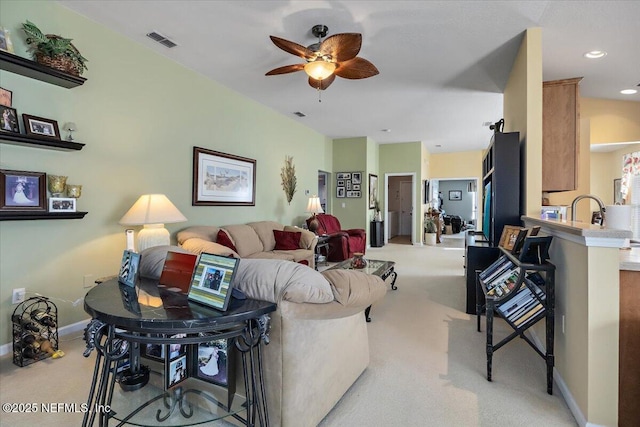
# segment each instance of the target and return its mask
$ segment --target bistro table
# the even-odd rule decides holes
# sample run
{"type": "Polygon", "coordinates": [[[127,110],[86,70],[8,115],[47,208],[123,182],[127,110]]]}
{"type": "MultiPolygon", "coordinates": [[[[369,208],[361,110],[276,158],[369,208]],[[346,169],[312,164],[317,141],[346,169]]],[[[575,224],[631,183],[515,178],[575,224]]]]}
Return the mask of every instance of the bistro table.
{"type": "Polygon", "coordinates": [[[249,299],[232,299],[228,309],[224,312],[190,301],[185,294],[165,290],[154,280],[143,279],[136,289],[118,283],[117,279],[111,279],[91,289],[85,297],[84,308],[93,318],[85,330],[86,349],[84,354],[87,358],[94,348],[97,352],[94,373],[87,402],[88,411],[84,415],[83,426],[92,426],[97,417],[100,426],[107,426],[111,418],[119,421],[118,425],[182,425],[200,424],[231,416],[250,426],[257,425],[268,426],[268,415],[262,373],[261,342],[268,343],[269,314],[277,309],[274,303],[249,299]],[[187,360],[197,362],[197,344],[225,338],[241,352],[246,401],[231,408],[231,399],[227,405],[217,400],[213,410],[201,404],[203,397],[212,403],[216,400],[204,392],[208,385],[194,377],[171,387],[149,385],[149,369],[140,363],[140,346],[150,344],[156,345],[181,344],[196,349],[195,357],[187,360]],[[124,393],[118,391],[114,400],[115,383],[128,392],[124,393]],[[149,411],[155,411],[155,416],[148,416],[149,411]],[[189,388],[185,384],[197,384],[189,388]],[[133,402],[137,406],[131,410],[133,402]]]}

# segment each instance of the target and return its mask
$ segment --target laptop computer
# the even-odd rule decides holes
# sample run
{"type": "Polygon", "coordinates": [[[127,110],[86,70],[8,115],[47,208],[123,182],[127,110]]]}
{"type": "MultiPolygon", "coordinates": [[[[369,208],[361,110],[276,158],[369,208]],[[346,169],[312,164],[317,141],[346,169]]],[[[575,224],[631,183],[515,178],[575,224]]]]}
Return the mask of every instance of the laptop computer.
{"type": "Polygon", "coordinates": [[[233,258],[207,253],[201,253],[191,281],[191,286],[188,295],[188,299],[208,306],[221,311],[226,311],[232,296],[233,282],[238,267],[239,259],[233,258]]]}
{"type": "Polygon", "coordinates": [[[167,254],[159,281],[159,287],[165,288],[166,290],[185,294],[188,294],[193,274],[198,257],[194,254],[181,253],[169,251],[167,254]]]}

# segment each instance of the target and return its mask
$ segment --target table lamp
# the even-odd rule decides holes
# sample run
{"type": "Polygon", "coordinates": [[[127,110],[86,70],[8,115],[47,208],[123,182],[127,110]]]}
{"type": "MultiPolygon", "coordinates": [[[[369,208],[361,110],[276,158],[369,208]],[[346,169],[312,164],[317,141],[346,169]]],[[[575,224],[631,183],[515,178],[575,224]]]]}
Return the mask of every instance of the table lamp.
{"type": "Polygon", "coordinates": [[[309,198],[307,207],[306,212],[312,213],[312,217],[308,222],[308,226],[309,230],[315,233],[319,226],[318,220],[315,215],[319,213],[324,213],[320,201],[319,197],[315,195],[309,198]]]}
{"type": "Polygon", "coordinates": [[[170,245],[170,235],[168,230],[164,226],[165,223],[175,223],[187,221],[186,217],[182,214],[164,194],[150,194],[148,195],[142,195],[120,220],[119,223],[123,225],[143,225],[144,227],[138,234],[137,244],[138,248],[138,253],[149,247],[165,245],[170,245]]]}

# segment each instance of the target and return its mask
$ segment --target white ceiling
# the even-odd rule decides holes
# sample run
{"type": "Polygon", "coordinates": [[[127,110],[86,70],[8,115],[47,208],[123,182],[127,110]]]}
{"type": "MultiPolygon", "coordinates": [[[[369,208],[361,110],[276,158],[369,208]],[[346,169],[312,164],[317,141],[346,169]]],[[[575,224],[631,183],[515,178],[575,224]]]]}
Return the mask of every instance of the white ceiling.
{"type": "Polygon", "coordinates": [[[543,80],[584,77],[580,85],[581,95],[587,97],[640,101],[640,95],[621,95],[619,90],[637,87],[640,82],[640,1],[191,1],[153,1],[145,0],[111,1],[67,1],[61,4],[163,55],[332,138],[367,136],[380,143],[421,142],[433,153],[485,149],[492,132],[482,123],[498,121],[502,116],[502,94],[525,29],[541,26],[543,41],[543,80]],[[306,46],[317,41],[309,30],[316,24],[328,25],[330,34],[346,32],[363,33],[363,44],[359,55],[375,64],[381,73],[369,79],[349,80],[338,78],[321,96],[309,86],[304,72],[265,77],[266,72],[279,66],[300,63],[302,59],[284,52],[271,43],[269,36],[274,35],[306,46]],[[180,45],[169,50],[144,35],[154,29],[180,45]],[[601,60],[587,60],[582,54],[592,50],[604,50],[609,54],[601,60]],[[298,111],[307,114],[303,119],[291,114],[298,111]]]}

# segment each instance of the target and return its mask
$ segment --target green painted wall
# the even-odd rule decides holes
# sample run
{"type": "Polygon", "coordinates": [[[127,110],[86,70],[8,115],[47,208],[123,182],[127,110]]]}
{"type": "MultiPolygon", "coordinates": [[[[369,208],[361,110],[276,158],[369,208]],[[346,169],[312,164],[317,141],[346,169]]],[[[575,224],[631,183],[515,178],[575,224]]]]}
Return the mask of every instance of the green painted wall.
{"type": "Polygon", "coordinates": [[[341,172],[361,172],[363,183],[368,179],[367,170],[368,159],[367,158],[368,138],[364,137],[357,138],[351,138],[337,139],[333,141],[333,168],[334,174],[332,181],[334,187],[332,190],[332,214],[338,218],[343,229],[359,228],[368,230],[368,223],[365,212],[368,208],[368,201],[364,186],[361,187],[361,198],[337,198],[335,186],[337,182],[336,177],[336,173],[341,172]]]}
{"type": "MultiPolygon", "coordinates": [[[[5,327],[14,308],[11,304],[11,289],[25,287],[29,298],[37,293],[51,297],[58,306],[61,327],[87,318],[81,303],[74,305],[88,291],[83,286],[84,275],[90,275],[89,280],[117,272],[122,251],[125,247],[124,227],[117,222],[141,193],[164,192],[188,218],[188,222],[166,226],[172,233],[191,225],[207,224],[218,225],[270,219],[287,224],[301,224],[307,216],[305,189],[317,192],[317,170],[332,171],[332,140],[163,57],[51,1],[12,1],[0,0],[0,13],[3,26],[10,29],[17,55],[28,56],[20,26],[27,18],[46,32],[72,38],[76,47],[89,59],[89,71],[84,75],[88,80],[83,86],[68,90],[0,70],[0,86],[13,91],[14,106],[20,114],[25,113],[57,120],[60,126],[70,120],[78,125],[77,140],[88,144],[81,152],[61,152],[0,144],[0,167],[4,169],[36,171],[69,176],[69,183],[84,185],[78,208],[89,213],[83,220],[49,221],[0,221],[0,318],[5,327]],[[193,145],[256,159],[257,190],[256,207],[191,207],[192,157],[193,145]],[[280,171],[286,155],[294,156],[299,188],[289,206],[280,185],[280,171]]],[[[0,343],[10,342],[9,327],[0,328],[0,343]]]]}

